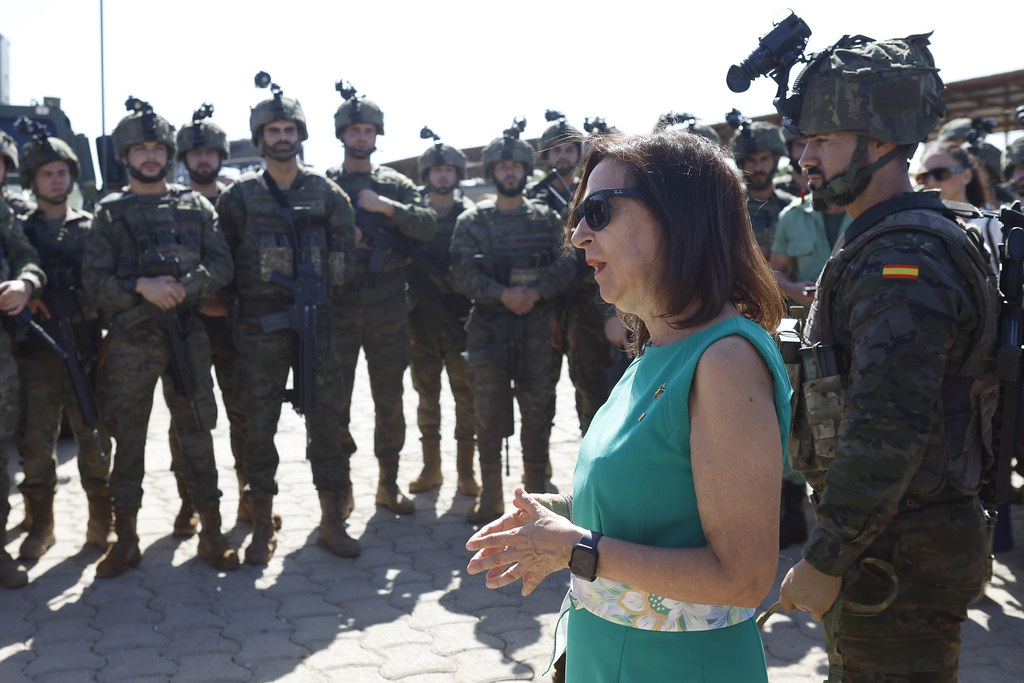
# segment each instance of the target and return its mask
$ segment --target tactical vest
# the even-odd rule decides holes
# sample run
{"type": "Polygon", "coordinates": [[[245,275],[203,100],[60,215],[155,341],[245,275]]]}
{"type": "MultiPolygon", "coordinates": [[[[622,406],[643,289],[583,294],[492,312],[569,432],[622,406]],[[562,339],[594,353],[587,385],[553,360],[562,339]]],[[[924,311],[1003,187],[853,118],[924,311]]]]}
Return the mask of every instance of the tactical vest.
{"type": "Polygon", "coordinates": [[[91,298],[85,294],[81,278],[81,262],[92,228],[92,215],[86,212],[72,212],[56,230],[48,226],[42,212],[37,211],[26,216],[22,223],[27,236],[39,254],[40,264],[47,276],[47,283],[42,296],[44,303],[52,310],[55,291],[73,292],[80,308],[79,315],[91,320],[98,317],[98,312],[91,298]]]}
{"type": "MultiPolygon", "coordinates": [[[[409,284],[408,295],[411,301],[417,301],[426,296],[439,296],[457,298],[461,305],[469,302],[464,296],[456,293],[448,270],[443,271],[414,258],[406,265],[406,279],[409,284]]],[[[436,233],[430,241],[422,244],[421,248],[435,257],[439,262],[450,265],[450,246],[456,220],[460,214],[474,204],[464,199],[458,199],[446,216],[438,216],[436,233]]]]}
{"type": "MultiPolygon", "coordinates": [[[[370,173],[344,173],[343,168],[339,166],[327,170],[327,176],[342,188],[351,198],[356,214],[356,225],[362,230],[367,220],[387,226],[393,233],[400,234],[399,229],[391,223],[383,214],[368,212],[358,208],[358,194],[365,189],[369,189],[381,196],[400,202],[402,175],[386,167],[375,166],[370,173]]],[[[374,246],[367,230],[363,230],[363,238],[356,244],[355,260],[357,284],[360,277],[368,275],[374,246]]],[[[408,261],[405,255],[394,249],[387,249],[378,279],[383,279],[381,274],[401,271],[408,261]]]]}
{"type": "Polygon", "coordinates": [[[839,352],[830,314],[832,292],[846,276],[846,269],[873,239],[891,232],[922,231],[943,241],[957,271],[969,285],[973,301],[977,302],[980,320],[973,330],[968,352],[947,369],[939,399],[939,416],[933,426],[920,466],[911,479],[905,495],[942,499],[978,493],[983,475],[993,459],[992,422],[998,396],[994,364],[997,336],[996,325],[998,290],[997,279],[982,245],[949,216],[933,210],[913,210],[896,212],[837,248],[819,278],[817,294],[819,302],[807,324],[807,347],[801,350],[804,374],[799,415],[805,422],[797,431],[809,436],[812,443],[800,443],[792,465],[804,474],[817,492],[824,486],[824,476],[835,454],[839,435],[845,431],[847,358],[821,351],[824,344],[839,352]],[[816,310],[821,316],[820,324],[813,314],[816,310]]]}
{"type": "Polygon", "coordinates": [[[551,224],[544,214],[532,210],[531,200],[523,200],[526,211],[507,214],[499,211],[493,202],[483,202],[477,206],[476,222],[488,237],[488,248],[484,257],[492,271],[494,279],[504,286],[531,286],[544,272],[554,259],[551,224]]]}

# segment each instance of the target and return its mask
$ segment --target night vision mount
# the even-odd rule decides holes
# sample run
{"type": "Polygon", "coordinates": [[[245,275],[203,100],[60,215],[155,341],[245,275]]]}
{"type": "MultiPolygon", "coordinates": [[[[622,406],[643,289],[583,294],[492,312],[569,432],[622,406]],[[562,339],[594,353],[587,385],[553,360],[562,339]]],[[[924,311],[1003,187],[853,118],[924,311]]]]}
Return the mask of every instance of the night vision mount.
{"type": "Polygon", "coordinates": [[[194,111],[192,118],[192,124],[198,124],[203,120],[212,116],[214,109],[213,103],[203,103],[198,109],[194,111]]]}
{"type": "Polygon", "coordinates": [[[514,117],[512,126],[503,131],[503,138],[519,140],[520,134],[524,131],[527,123],[525,117],[514,117]]]}
{"type": "Polygon", "coordinates": [[[25,116],[21,116],[15,122],[16,129],[22,134],[31,138],[40,144],[48,145],[48,131],[44,125],[36,121],[25,116]]]}
{"type": "Polygon", "coordinates": [[[124,103],[127,111],[141,114],[143,132],[145,139],[152,139],[156,134],[156,122],[154,109],[151,104],[133,96],[129,96],[124,103]]]}
{"type": "Polygon", "coordinates": [[[283,94],[281,87],[277,84],[272,82],[271,77],[267,71],[259,71],[254,78],[254,83],[257,88],[264,89],[269,87],[275,100],[280,100],[283,94]]]}
{"type": "Polygon", "coordinates": [[[589,134],[607,134],[612,127],[608,125],[603,117],[594,117],[593,119],[585,118],[583,126],[585,131],[589,134]]]}

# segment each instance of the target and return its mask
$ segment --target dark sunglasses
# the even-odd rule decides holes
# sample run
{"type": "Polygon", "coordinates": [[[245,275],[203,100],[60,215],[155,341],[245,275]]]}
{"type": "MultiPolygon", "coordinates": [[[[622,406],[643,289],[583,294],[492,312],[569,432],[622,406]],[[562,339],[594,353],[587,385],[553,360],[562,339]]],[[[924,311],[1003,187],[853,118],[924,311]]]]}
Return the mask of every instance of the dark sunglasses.
{"type": "Polygon", "coordinates": [[[612,197],[639,198],[644,196],[637,190],[629,188],[619,188],[617,189],[605,189],[594,192],[585,198],[574,210],[574,225],[578,224],[580,220],[585,220],[590,229],[598,231],[607,226],[611,219],[611,213],[608,200],[612,197]]]}
{"type": "Polygon", "coordinates": [[[941,182],[947,180],[955,173],[960,173],[968,169],[965,167],[955,167],[953,168],[940,167],[920,172],[915,175],[915,179],[918,184],[922,184],[927,181],[930,176],[937,182],[941,182]]]}

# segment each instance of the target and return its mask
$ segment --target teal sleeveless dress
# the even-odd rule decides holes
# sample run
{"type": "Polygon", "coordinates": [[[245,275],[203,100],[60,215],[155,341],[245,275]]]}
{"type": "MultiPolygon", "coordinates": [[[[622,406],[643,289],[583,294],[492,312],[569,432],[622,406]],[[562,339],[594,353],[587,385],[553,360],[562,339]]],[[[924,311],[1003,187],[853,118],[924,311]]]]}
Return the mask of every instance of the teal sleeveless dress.
{"type": "MultiPolygon", "coordinates": [[[[782,359],[771,336],[750,320],[739,317],[725,320],[686,339],[664,347],[650,347],[631,364],[592,423],[582,443],[574,476],[573,523],[611,537],[655,547],[702,547],[707,545],[698,511],[690,458],[689,392],[697,362],[710,343],[730,335],[741,335],[759,351],[772,375],[784,457],[790,429],[790,399],[792,391],[782,359]]],[[[575,683],[611,681],[646,683],[669,681],[768,681],[763,646],[754,618],[711,630],[669,632],[641,629],[600,618],[586,609],[568,609],[566,680],[575,683]]]]}

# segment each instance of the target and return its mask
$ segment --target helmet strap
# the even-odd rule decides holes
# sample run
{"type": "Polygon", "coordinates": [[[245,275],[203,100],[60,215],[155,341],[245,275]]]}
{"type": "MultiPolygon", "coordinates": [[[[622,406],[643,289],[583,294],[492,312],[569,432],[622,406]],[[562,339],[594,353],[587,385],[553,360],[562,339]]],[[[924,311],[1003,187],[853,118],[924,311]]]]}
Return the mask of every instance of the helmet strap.
{"type": "Polygon", "coordinates": [[[857,143],[845,174],[832,180],[823,189],[811,191],[812,205],[815,210],[823,211],[829,206],[841,205],[842,200],[853,191],[859,183],[868,179],[878,170],[897,158],[906,158],[908,151],[913,146],[901,145],[897,146],[874,162],[866,166],[860,166],[867,149],[868,136],[859,133],[857,143]]]}

